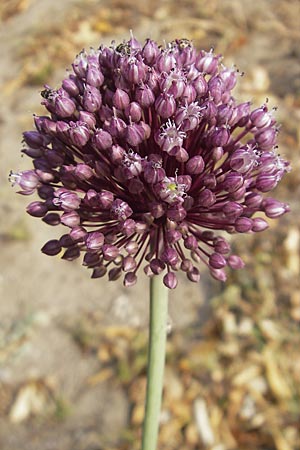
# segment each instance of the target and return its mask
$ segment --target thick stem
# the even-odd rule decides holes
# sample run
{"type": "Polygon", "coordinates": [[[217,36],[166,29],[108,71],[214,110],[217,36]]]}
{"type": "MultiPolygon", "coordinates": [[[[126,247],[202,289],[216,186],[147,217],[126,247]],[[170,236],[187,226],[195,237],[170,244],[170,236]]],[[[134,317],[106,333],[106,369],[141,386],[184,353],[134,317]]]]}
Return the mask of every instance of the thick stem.
{"type": "Polygon", "coordinates": [[[161,407],[163,384],[163,379],[165,360],[165,354],[167,330],[168,302],[168,289],[164,286],[161,275],[155,275],[150,281],[150,315],[149,338],[148,363],[147,377],[147,386],[145,414],[143,429],[142,450],[156,450],[159,426],[159,419],[161,407]]]}

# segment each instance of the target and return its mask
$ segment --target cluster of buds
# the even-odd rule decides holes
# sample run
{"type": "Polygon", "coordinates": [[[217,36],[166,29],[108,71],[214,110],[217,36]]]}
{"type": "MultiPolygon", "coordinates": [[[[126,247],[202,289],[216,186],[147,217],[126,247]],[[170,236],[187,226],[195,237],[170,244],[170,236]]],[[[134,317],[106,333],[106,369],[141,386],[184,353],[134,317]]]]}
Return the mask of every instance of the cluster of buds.
{"type": "Polygon", "coordinates": [[[192,282],[200,280],[199,263],[206,264],[214,278],[225,281],[225,267],[242,268],[244,264],[240,257],[232,254],[228,240],[216,234],[217,230],[233,233],[260,232],[269,226],[259,212],[270,218],[277,218],[289,210],[288,205],[263,195],[276,187],[290,165],[276,153],[277,126],[272,112],[264,105],[251,111],[250,102],[237,103],[231,92],[237,81],[238,71],[223,67],[220,55],[204,51],[197,52],[190,41],[181,38],[161,47],[151,39],[142,44],[132,37],[129,41],[79,54],[72,65],[73,71],[56,91],[47,86],[41,96],[49,115],[34,117],[36,130],[24,133],[24,153],[33,159],[33,169],[11,174],[12,181],[20,186],[20,193],[27,195],[37,191],[40,199],[29,204],[27,210],[30,215],[40,218],[49,225],[63,225],[69,230],[58,239],[48,241],[41,250],[48,255],[62,254],[64,260],[73,260],[83,254],[83,264],[92,270],[93,279],[107,274],[111,281],[123,276],[125,286],[135,285],[140,266],[150,278],[164,271],[164,284],[171,289],[177,286],[177,271],[182,270],[192,282]]]}

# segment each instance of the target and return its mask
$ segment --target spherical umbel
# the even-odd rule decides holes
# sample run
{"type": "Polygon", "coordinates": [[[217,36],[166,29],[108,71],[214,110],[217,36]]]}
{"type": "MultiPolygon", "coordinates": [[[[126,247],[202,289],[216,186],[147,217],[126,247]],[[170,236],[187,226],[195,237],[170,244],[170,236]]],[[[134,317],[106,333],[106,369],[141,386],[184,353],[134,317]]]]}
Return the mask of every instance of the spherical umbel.
{"type": "Polygon", "coordinates": [[[79,53],[72,65],[73,71],[56,91],[45,85],[42,103],[47,110],[46,115],[34,117],[35,131],[24,131],[24,153],[32,159],[34,168],[9,175],[13,184],[18,184],[22,195],[37,193],[40,198],[28,204],[27,212],[53,226],[60,224],[66,227],[66,234],[45,244],[41,251],[50,256],[59,255],[69,261],[83,255],[83,265],[91,269],[93,279],[107,275],[111,281],[123,276],[124,286],[134,286],[140,268],[150,277],[163,273],[163,282],[170,289],[177,287],[177,272],[181,270],[193,283],[200,280],[199,265],[206,264],[214,278],[225,282],[226,268],[239,269],[245,265],[240,257],[232,254],[229,243],[218,231],[245,233],[261,232],[269,226],[263,215],[274,220],[289,211],[288,205],[263,195],[275,187],[289,169],[289,163],[278,155],[275,147],[278,127],[271,111],[264,105],[251,111],[250,102],[238,103],[231,92],[237,81],[237,71],[223,67],[220,55],[204,51],[197,52],[189,40],[175,40],[161,47],[149,38],[143,45],[132,37],[128,42],[79,53]]]}

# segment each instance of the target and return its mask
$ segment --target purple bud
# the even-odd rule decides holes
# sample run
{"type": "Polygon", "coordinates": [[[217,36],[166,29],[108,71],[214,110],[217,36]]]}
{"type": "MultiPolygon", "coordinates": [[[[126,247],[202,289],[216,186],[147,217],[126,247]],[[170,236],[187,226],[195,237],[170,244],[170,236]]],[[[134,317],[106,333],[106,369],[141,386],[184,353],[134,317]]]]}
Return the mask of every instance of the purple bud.
{"type": "Polygon", "coordinates": [[[111,147],[113,143],[111,135],[106,131],[102,130],[104,129],[100,129],[94,134],[93,139],[93,143],[96,147],[97,149],[102,150],[106,150],[111,147]]]}
{"type": "Polygon", "coordinates": [[[249,119],[250,106],[250,102],[246,102],[238,105],[232,109],[232,114],[230,120],[228,121],[228,125],[232,126],[236,125],[240,127],[244,126],[248,123],[249,119]]]}
{"type": "Polygon", "coordinates": [[[220,77],[222,80],[224,84],[224,88],[229,91],[233,89],[236,84],[237,79],[236,72],[235,70],[229,69],[228,70],[227,68],[220,72],[220,77]]]}
{"type": "Polygon", "coordinates": [[[94,87],[99,87],[103,84],[104,80],[104,77],[98,66],[89,66],[87,71],[86,78],[87,84],[94,87]]]}
{"type": "Polygon", "coordinates": [[[75,210],[69,212],[65,212],[62,214],[60,219],[61,223],[71,228],[76,227],[74,226],[79,226],[80,222],[80,217],[79,215],[75,210]]]}
{"type": "Polygon", "coordinates": [[[205,164],[203,159],[200,155],[196,155],[198,156],[195,156],[190,159],[189,160],[186,165],[186,170],[188,174],[194,175],[202,173],[205,167],[205,164]]]}
{"type": "Polygon", "coordinates": [[[121,222],[120,227],[121,231],[126,235],[124,236],[130,236],[134,234],[136,230],[136,222],[132,219],[126,219],[125,221],[121,222]]]}
{"type": "Polygon", "coordinates": [[[66,248],[70,247],[74,245],[74,241],[69,234],[65,234],[61,236],[59,240],[61,246],[65,248],[66,248]]]}
{"type": "Polygon", "coordinates": [[[88,233],[87,232],[83,227],[77,226],[73,228],[72,228],[69,234],[70,234],[71,238],[76,242],[84,241],[85,240],[88,233]]]}
{"type": "Polygon", "coordinates": [[[176,205],[167,210],[167,216],[171,221],[180,222],[186,217],[187,213],[187,212],[184,207],[183,207],[180,205],[176,205]]]}
{"type": "Polygon", "coordinates": [[[217,75],[209,79],[208,85],[209,91],[215,103],[216,104],[220,103],[222,99],[222,95],[225,90],[223,81],[222,81],[221,77],[217,75]]]}
{"type": "MultiPolygon", "coordinates": [[[[189,155],[187,151],[182,147],[179,147],[174,149],[175,150],[174,155],[175,156],[177,161],[181,163],[188,161],[189,157],[189,155]]],[[[170,151],[169,154],[172,155],[173,155],[173,151],[170,151]]]]}
{"type": "Polygon", "coordinates": [[[109,281],[115,281],[120,278],[121,274],[121,268],[117,267],[112,269],[108,272],[108,277],[109,281]]]}
{"type": "Polygon", "coordinates": [[[197,207],[199,204],[199,207],[209,208],[211,206],[216,203],[216,197],[214,193],[208,189],[204,189],[197,197],[197,207]]]}
{"type": "Polygon", "coordinates": [[[81,200],[76,193],[66,190],[62,188],[63,189],[57,189],[54,193],[53,204],[58,207],[64,210],[65,211],[70,211],[74,210],[78,208],[81,202],[81,200]]]}
{"type": "Polygon", "coordinates": [[[168,230],[167,233],[167,239],[168,243],[172,245],[173,244],[179,241],[182,237],[182,233],[181,233],[177,230],[168,230]]]}
{"type": "Polygon", "coordinates": [[[104,241],[104,236],[101,232],[97,231],[94,231],[96,232],[92,232],[88,233],[86,240],[86,246],[89,251],[97,251],[101,249],[103,245],[104,241]]]}
{"type": "Polygon", "coordinates": [[[130,99],[128,94],[124,90],[117,88],[113,96],[113,105],[117,108],[121,110],[124,110],[130,103],[130,99]]]}
{"type": "Polygon", "coordinates": [[[80,111],[79,114],[79,121],[82,122],[86,123],[91,129],[95,128],[96,124],[96,119],[94,114],[86,111],[80,111]]]}
{"type": "Polygon", "coordinates": [[[263,200],[263,198],[260,194],[254,193],[249,193],[251,194],[247,195],[244,202],[247,207],[255,210],[259,208],[263,200]]]}
{"type": "Polygon", "coordinates": [[[223,254],[228,254],[230,251],[231,250],[230,245],[227,240],[226,240],[222,237],[217,237],[215,241],[214,242],[214,249],[216,253],[223,254]]]}
{"type": "Polygon", "coordinates": [[[74,72],[74,73],[80,77],[85,77],[86,73],[87,65],[88,65],[87,60],[87,55],[84,49],[76,58],[73,64],[72,65],[74,72]]]}
{"type": "Polygon", "coordinates": [[[232,115],[232,107],[228,104],[222,104],[218,106],[217,111],[217,124],[220,125],[227,125],[232,115]]]}
{"type": "Polygon", "coordinates": [[[103,266],[96,267],[93,271],[91,278],[98,278],[102,277],[107,273],[107,269],[106,267],[102,265],[103,266]]]}
{"type": "Polygon", "coordinates": [[[235,219],[239,217],[243,212],[243,208],[239,203],[235,202],[229,202],[227,203],[226,203],[223,209],[223,211],[226,217],[227,217],[230,219],[235,219]]]}
{"type": "Polygon", "coordinates": [[[137,253],[139,247],[137,242],[135,241],[130,241],[125,245],[125,249],[129,255],[133,255],[137,253]]]}
{"type": "MultiPolygon", "coordinates": [[[[49,134],[51,135],[56,134],[57,127],[57,123],[55,121],[51,120],[47,117],[41,116],[42,117],[36,116],[34,116],[34,120],[37,130],[41,133],[49,134]]],[[[48,138],[48,142],[50,142],[49,136],[48,138]]]]}
{"type": "Polygon", "coordinates": [[[174,96],[170,95],[166,93],[161,93],[155,102],[155,107],[156,111],[161,117],[166,119],[167,118],[171,117],[174,113],[176,109],[176,102],[174,96]]]}
{"type": "Polygon", "coordinates": [[[239,217],[235,222],[234,226],[236,231],[242,233],[248,232],[252,229],[253,225],[253,220],[249,218],[243,217],[239,217]]]}
{"type": "Polygon", "coordinates": [[[217,147],[213,149],[211,156],[212,159],[215,163],[219,161],[223,158],[224,154],[224,151],[222,147],[217,147]]]}
{"type": "Polygon", "coordinates": [[[268,217],[273,219],[281,216],[287,212],[289,211],[289,206],[286,204],[276,200],[272,198],[267,198],[265,199],[264,199],[261,206],[267,216],[268,217]]]}
{"type": "Polygon", "coordinates": [[[157,275],[161,273],[165,268],[165,263],[161,260],[157,258],[153,259],[152,259],[150,263],[150,267],[153,273],[157,275]]]}
{"type": "Polygon", "coordinates": [[[127,143],[132,146],[134,147],[138,145],[144,140],[145,136],[145,132],[143,126],[139,124],[134,123],[134,124],[128,126],[125,134],[127,143]]]}
{"type": "Polygon", "coordinates": [[[64,253],[61,258],[68,261],[72,261],[79,257],[80,255],[80,250],[77,245],[75,245],[67,249],[64,253]]]}
{"type": "Polygon", "coordinates": [[[109,153],[110,158],[113,163],[116,164],[120,164],[123,160],[125,153],[125,151],[121,146],[117,145],[113,145],[109,153]]]}
{"type": "Polygon", "coordinates": [[[69,98],[62,95],[58,95],[55,99],[55,104],[54,102],[55,108],[55,112],[58,116],[62,118],[66,118],[72,116],[75,111],[76,107],[76,106],[72,99],[69,98]]]}
{"type": "Polygon", "coordinates": [[[164,216],[166,209],[165,205],[164,205],[161,203],[154,202],[153,204],[152,202],[150,209],[152,216],[156,219],[160,218],[160,217],[164,216]]]}
{"type": "Polygon", "coordinates": [[[121,70],[123,70],[124,77],[131,83],[137,84],[144,80],[146,76],[146,67],[142,61],[137,59],[133,57],[132,57],[127,60],[127,64],[124,64],[124,65],[121,70]]]}
{"type": "Polygon", "coordinates": [[[200,74],[193,82],[193,84],[192,84],[195,89],[197,93],[200,98],[204,96],[207,92],[208,88],[208,86],[207,82],[202,74],[200,74]]]}
{"type": "Polygon", "coordinates": [[[131,102],[125,109],[125,113],[127,117],[131,119],[132,122],[139,122],[142,116],[142,109],[138,102],[131,102]]]}
{"type": "Polygon", "coordinates": [[[80,179],[81,180],[87,181],[88,180],[94,176],[94,173],[92,169],[89,165],[80,163],[75,167],[74,171],[74,175],[80,179]]]}
{"type": "Polygon", "coordinates": [[[214,278],[219,281],[225,282],[227,279],[226,273],[225,273],[224,269],[211,269],[210,272],[213,278],[214,278]]]}
{"type": "Polygon", "coordinates": [[[104,259],[108,261],[112,261],[117,258],[118,255],[119,257],[120,252],[118,247],[114,245],[106,244],[104,244],[102,248],[103,255],[104,259]]]}
{"type": "Polygon", "coordinates": [[[38,149],[28,148],[24,148],[26,149],[22,149],[21,152],[34,159],[37,158],[42,157],[44,154],[44,150],[40,148],[38,149]]]}
{"type": "Polygon", "coordinates": [[[191,272],[193,268],[193,265],[191,260],[185,258],[185,259],[182,260],[181,265],[180,267],[182,271],[187,272],[191,272]]]}
{"type": "Polygon", "coordinates": [[[87,86],[85,89],[83,96],[83,105],[84,109],[91,113],[93,113],[99,110],[102,104],[102,99],[101,94],[97,88],[93,86],[87,86]]]}
{"type": "Polygon", "coordinates": [[[125,257],[124,257],[122,261],[122,268],[124,272],[130,272],[136,269],[137,264],[135,259],[131,256],[129,255],[125,257]]]}
{"type": "Polygon", "coordinates": [[[211,133],[210,139],[211,145],[215,147],[222,147],[226,145],[227,144],[230,137],[230,133],[229,129],[225,126],[221,126],[223,127],[216,127],[212,134],[211,133]]]}
{"type": "Polygon", "coordinates": [[[152,66],[154,62],[159,54],[159,49],[156,43],[156,42],[153,41],[149,39],[147,39],[147,41],[143,48],[142,53],[145,63],[151,66],[152,66]]]}
{"type": "Polygon", "coordinates": [[[85,253],[83,260],[83,265],[90,267],[90,268],[99,265],[100,259],[100,258],[99,254],[92,252],[91,253],[87,252],[88,253],[85,253]]]}
{"type": "Polygon", "coordinates": [[[34,149],[38,149],[43,146],[45,146],[49,143],[50,139],[36,131],[27,131],[29,132],[24,132],[23,135],[24,140],[28,146],[33,148],[34,149]]]}
{"type": "Polygon", "coordinates": [[[72,75],[70,75],[69,78],[63,80],[62,85],[63,89],[71,96],[77,96],[79,93],[78,81],[76,76],[72,75]]]}
{"type": "Polygon", "coordinates": [[[215,189],[216,185],[217,185],[217,181],[216,177],[214,173],[209,173],[205,175],[202,180],[203,185],[209,189],[215,189]]]}
{"type": "Polygon", "coordinates": [[[141,193],[144,189],[144,185],[143,182],[136,178],[132,178],[134,179],[130,179],[128,183],[128,191],[133,194],[137,194],[141,193]]]}
{"type": "Polygon", "coordinates": [[[83,147],[88,141],[90,137],[90,132],[87,126],[84,122],[70,122],[70,127],[68,131],[68,133],[73,144],[79,147],[83,147]]]}
{"type": "Polygon", "coordinates": [[[125,122],[120,118],[114,116],[108,125],[105,125],[105,129],[110,133],[112,137],[118,138],[122,138],[124,136],[127,126],[125,122]]]}
{"type": "Polygon", "coordinates": [[[253,125],[258,128],[268,128],[271,124],[272,126],[272,118],[265,104],[264,106],[263,106],[252,111],[250,115],[250,119],[253,125]]]}
{"type": "Polygon", "coordinates": [[[214,75],[216,72],[218,68],[219,60],[220,56],[216,56],[211,52],[201,52],[199,57],[197,57],[196,62],[195,64],[197,69],[201,72],[208,74],[214,75]]]}
{"type": "Polygon", "coordinates": [[[110,209],[114,200],[114,196],[112,192],[104,190],[102,190],[99,194],[99,203],[100,207],[106,210],[110,209]]]}
{"type": "Polygon", "coordinates": [[[261,150],[269,150],[273,148],[276,142],[276,131],[273,127],[269,127],[263,129],[255,134],[255,138],[261,150]]]}
{"type": "Polygon", "coordinates": [[[38,193],[39,197],[45,200],[52,199],[54,192],[54,188],[48,185],[43,185],[38,188],[38,193]]]}
{"type": "Polygon", "coordinates": [[[166,92],[174,96],[174,98],[180,98],[182,95],[185,89],[186,84],[185,81],[185,77],[180,69],[174,69],[168,74],[165,72],[162,73],[160,77],[159,83],[160,89],[162,92],[166,92]]]}
{"type": "Polygon", "coordinates": [[[256,180],[256,187],[259,191],[264,192],[268,192],[274,189],[277,185],[278,181],[277,177],[273,175],[269,175],[261,174],[260,176],[259,174],[256,180]]]}
{"type": "Polygon", "coordinates": [[[54,256],[61,252],[61,246],[59,241],[57,240],[50,240],[42,247],[41,251],[45,254],[50,256],[54,256]]]}
{"type": "Polygon", "coordinates": [[[227,262],[228,262],[228,265],[233,269],[242,269],[245,265],[245,264],[241,258],[239,256],[235,255],[230,255],[227,262]]]}
{"type": "Polygon", "coordinates": [[[172,248],[168,247],[169,248],[165,248],[161,255],[161,260],[167,264],[169,264],[172,266],[176,265],[179,260],[178,254],[176,250],[172,248]]]}
{"type": "Polygon", "coordinates": [[[123,282],[125,287],[130,287],[136,284],[137,280],[137,277],[134,272],[127,272],[124,278],[124,282],[123,282]]]}
{"type": "Polygon", "coordinates": [[[160,73],[165,72],[169,73],[171,69],[176,67],[176,59],[174,55],[173,55],[171,51],[165,50],[166,51],[162,51],[160,55],[159,54],[156,60],[156,64],[157,68],[160,73]]]}
{"type": "Polygon", "coordinates": [[[141,105],[142,108],[148,108],[153,104],[155,100],[155,96],[153,92],[148,85],[142,85],[137,88],[135,92],[135,98],[136,102],[141,105]]]}
{"type": "Polygon", "coordinates": [[[147,161],[145,161],[144,166],[144,177],[146,182],[150,184],[154,184],[158,183],[164,179],[165,177],[165,171],[162,167],[162,160],[161,156],[154,154],[150,154],[150,155],[147,161]]]}
{"type": "Polygon", "coordinates": [[[226,260],[223,255],[222,255],[218,253],[214,253],[210,255],[209,260],[209,266],[213,268],[214,269],[220,269],[226,266],[227,263],[226,260]]]}
{"type": "Polygon", "coordinates": [[[244,181],[243,176],[240,174],[236,172],[229,172],[226,176],[224,181],[222,184],[223,189],[231,193],[236,191],[243,185],[244,181]]]}
{"type": "Polygon", "coordinates": [[[190,250],[194,250],[198,248],[198,241],[195,236],[191,235],[190,235],[184,240],[184,244],[185,248],[186,248],[190,250]]]}
{"type": "Polygon", "coordinates": [[[164,285],[168,288],[170,289],[174,289],[177,287],[178,281],[176,276],[173,272],[169,272],[164,276],[163,281],[164,285]]]}
{"type": "Polygon", "coordinates": [[[253,219],[252,231],[257,232],[263,231],[269,227],[268,223],[263,218],[257,217],[253,219]]]}
{"type": "Polygon", "coordinates": [[[238,189],[230,194],[229,199],[232,200],[237,201],[241,201],[243,200],[247,190],[245,184],[238,189]]]}
{"type": "Polygon", "coordinates": [[[55,226],[61,223],[59,214],[55,213],[49,213],[45,215],[42,220],[49,225],[54,226],[55,226]]]}
{"type": "Polygon", "coordinates": [[[193,85],[189,84],[188,83],[185,87],[182,97],[188,105],[194,102],[195,102],[197,96],[197,92],[193,85]]]}
{"type": "Polygon", "coordinates": [[[45,203],[38,201],[34,201],[29,204],[26,209],[27,213],[34,217],[43,217],[48,211],[47,205],[45,203]]]}
{"type": "Polygon", "coordinates": [[[200,275],[199,271],[196,267],[192,267],[192,269],[187,272],[187,278],[191,281],[196,283],[200,281],[200,275]]]}

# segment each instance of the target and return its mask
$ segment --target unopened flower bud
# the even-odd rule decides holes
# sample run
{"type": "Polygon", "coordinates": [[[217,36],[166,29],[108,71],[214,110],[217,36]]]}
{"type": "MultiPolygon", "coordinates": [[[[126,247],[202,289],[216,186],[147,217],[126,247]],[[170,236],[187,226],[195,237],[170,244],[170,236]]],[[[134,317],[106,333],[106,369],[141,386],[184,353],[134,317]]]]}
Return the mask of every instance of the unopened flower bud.
{"type": "Polygon", "coordinates": [[[177,287],[178,281],[176,275],[175,276],[174,272],[169,272],[164,276],[163,281],[164,285],[168,288],[170,289],[174,289],[177,287]]]}

